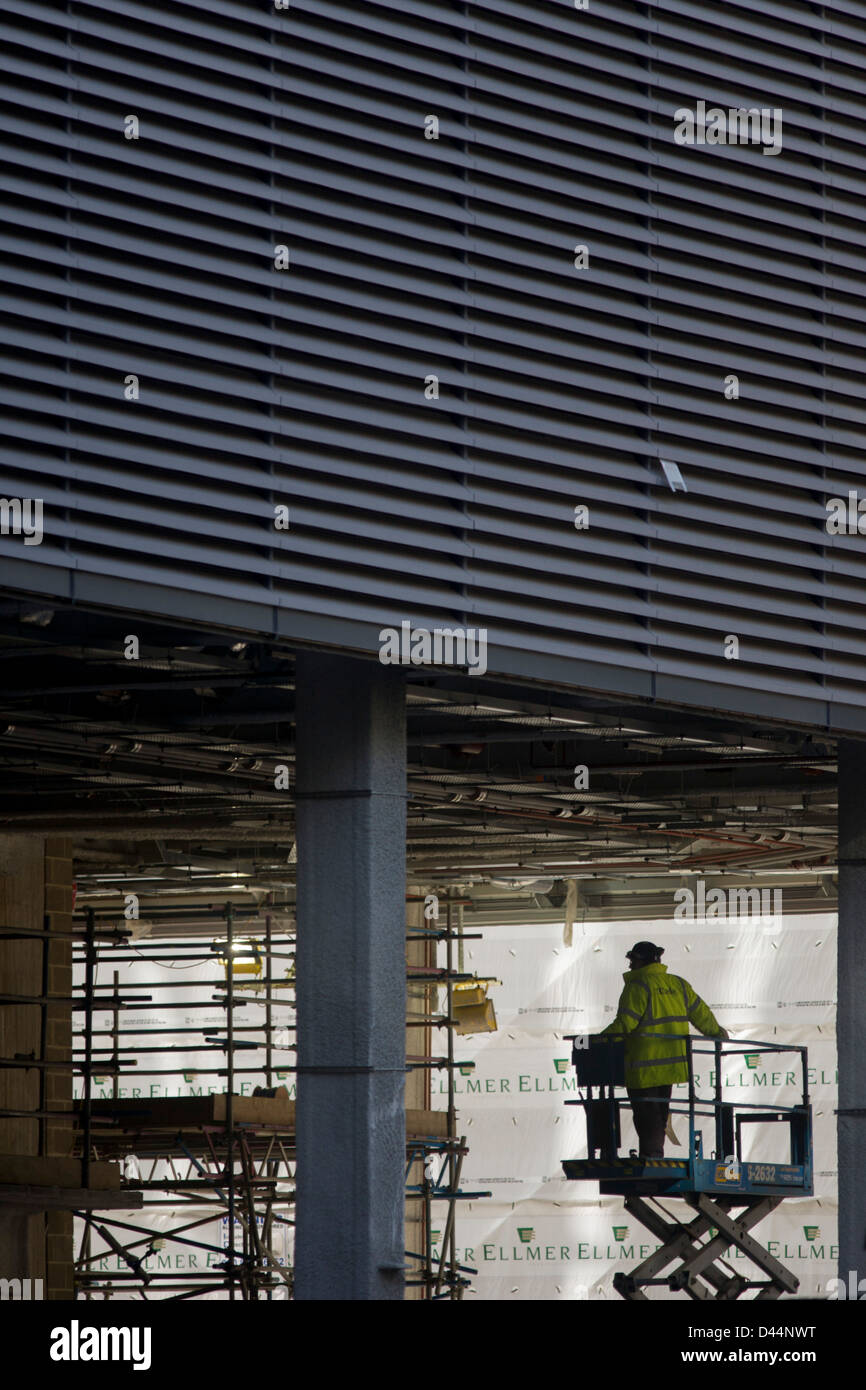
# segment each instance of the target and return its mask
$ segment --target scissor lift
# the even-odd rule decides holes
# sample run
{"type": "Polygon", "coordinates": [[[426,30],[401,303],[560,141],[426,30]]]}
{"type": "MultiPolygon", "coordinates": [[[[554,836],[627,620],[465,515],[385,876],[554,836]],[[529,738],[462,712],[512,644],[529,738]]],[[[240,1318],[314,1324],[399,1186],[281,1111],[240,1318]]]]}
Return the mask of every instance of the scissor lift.
{"type": "Polygon", "coordinates": [[[626,1209],[661,1242],[660,1248],[629,1272],[616,1273],[613,1286],[625,1300],[646,1300],[645,1288],[663,1284],[694,1299],[732,1300],[753,1289],[755,1298],[767,1300],[798,1292],[799,1280],[750,1231],[787,1197],[813,1194],[812,1118],[807,1086],[808,1062],[806,1047],[757,1042],[726,1041],[676,1037],[686,1043],[689,1077],[687,1106],[672,1102],[670,1115],[689,1115],[688,1157],[684,1159],[620,1157],[620,1110],[633,1108],[625,1094],[624,1057],[623,1041],[602,1036],[571,1039],[580,1099],[564,1103],[583,1105],[587,1118],[587,1158],[562,1161],[568,1179],[598,1181],[601,1194],[624,1196],[626,1209]],[[781,1052],[798,1054],[802,1075],[802,1101],[797,1106],[767,1106],[745,1101],[728,1102],[723,1099],[722,1061],[725,1057],[781,1052]],[[767,1163],[742,1160],[743,1126],[759,1123],[788,1125],[788,1163],[767,1163]],[[715,1057],[715,1084],[712,1098],[695,1095],[693,1057],[701,1052],[715,1057]],[[753,1279],[737,1273],[721,1258],[731,1245],[740,1249],[767,1278],[753,1279]],[[660,1205],[658,1197],[680,1198],[695,1215],[681,1221],[660,1205]],[[715,1143],[711,1155],[705,1155],[700,1120],[710,1118],[714,1125],[715,1143]],[[674,1272],[662,1274],[676,1259],[674,1272]]]}

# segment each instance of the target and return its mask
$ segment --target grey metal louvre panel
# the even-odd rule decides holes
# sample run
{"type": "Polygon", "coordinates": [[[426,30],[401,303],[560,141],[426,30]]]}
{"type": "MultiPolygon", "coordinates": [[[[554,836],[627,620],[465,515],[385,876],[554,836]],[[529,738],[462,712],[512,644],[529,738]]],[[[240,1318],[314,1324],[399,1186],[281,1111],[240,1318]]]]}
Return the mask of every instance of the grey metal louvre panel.
{"type": "MultiPolygon", "coordinates": [[[[476,234],[469,248],[481,257],[473,269],[474,284],[483,284],[485,279],[492,281],[498,276],[503,280],[511,277],[504,275],[501,267],[491,263],[494,250],[498,251],[500,261],[505,262],[509,249],[504,244],[485,246],[484,241],[476,234]]],[[[135,244],[138,250],[150,249],[150,237],[152,237],[154,247],[159,245],[158,235],[171,228],[171,222],[167,226],[154,217],[154,213],[149,209],[143,209],[144,226],[140,233],[141,241],[135,244]]],[[[417,258],[415,268],[417,272],[434,273],[438,270],[447,270],[451,265],[440,255],[437,261],[428,249],[427,255],[428,259],[421,256],[422,247],[418,244],[415,253],[417,258]]],[[[249,239],[243,240],[238,236],[227,238],[229,244],[226,247],[226,261],[230,254],[252,245],[249,239]]],[[[187,264],[203,270],[207,268],[210,263],[206,257],[199,266],[200,250],[196,248],[196,258],[192,256],[193,246],[191,245],[186,255],[187,264]]],[[[646,267],[646,259],[634,259],[629,257],[627,252],[620,248],[612,247],[609,254],[611,258],[615,252],[627,262],[632,259],[634,265],[646,267]]],[[[619,276],[622,287],[627,289],[635,283],[633,277],[628,279],[628,266],[624,265],[625,273],[619,270],[619,276]]],[[[110,209],[100,199],[100,203],[94,210],[95,217],[110,215],[110,209]]],[[[514,280],[513,289],[519,289],[521,278],[525,280],[529,277],[519,272],[512,272],[514,280]]],[[[632,306],[624,304],[621,311],[636,319],[637,315],[632,306]]],[[[553,247],[546,263],[552,272],[557,264],[553,259],[553,247]]],[[[59,230],[62,222],[57,218],[52,227],[46,226],[46,231],[59,230]]],[[[214,254],[212,261],[213,268],[218,271],[222,265],[214,254]]],[[[560,256],[564,247],[561,236],[555,249],[560,256]]],[[[513,227],[514,234],[526,235],[529,228],[518,229],[513,227]]],[[[800,248],[805,254],[814,249],[812,245],[805,244],[800,248]]],[[[63,164],[58,160],[55,167],[58,177],[62,172],[63,164]]],[[[399,225],[388,229],[393,234],[399,233],[400,229],[399,225]]],[[[175,219],[173,228],[179,232],[181,228],[179,221],[175,219]]],[[[780,278],[785,275],[785,267],[783,263],[779,268],[780,278]]],[[[213,210],[205,204],[201,211],[206,214],[213,210]]],[[[801,291],[797,298],[805,302],[805,292],[801,291]]],[[[755,259],[753,263],[756,270],[760,267],[760,261],[755,259]]],[[[543,292],[544,286],[540,284],[536,289],[536,293],[543,292]]],[[[796,274],[793,265],[790,272],[791,279],[796,274]]],[[[328,261],[324,258],[321,262],[323,268],[327,266],[328,261]]],[[[541,268],[534,254],[531,259],[541,268]]],[[[451,239],[453,244],[459,244],[452,234],[451,239]]],[[[22,165],[25,161],[24,154],[20,154],[22,165]]],[[[605,268],[608,275],[614,274],[613,270],[609,271],[605,268]]],[[[46,221],[43,214],[38,220],[46,221]]],[[[128,235],[127,240],[132,242],[132,237],[128,235]]],[[[131,184],[126,191],[131,192],[131,184]]],[[[730,259],[730,248],[728,248],[728,256],[730,259]]],[[[513,245],[510,254],[514,254],[513,245]]],[[[94,183],[97,175],[93,174],[94,183]]],[[[306,266],[311,265],[308,260],[306,266]]],[[[78,235],[83,235],[79,230],[78,235]]]]}
{"type": "Polygon", "coordinates": [[[15,585],[43,593],[66,570],[58,595],[221,623],[232,613],[255,629],[375,651],[381,625],[465,621],[488,628],[491,670],[548,680],[651,695],[657,688],[766,712],[773,691],[832,723],[831,703],[857,706],[866,731],[866,539],[826,533],[824,498],[863,487],[864,221],[866,16],[854,5],[728,4],[717,13],[689,0],[662,0],[648,8],[617,0],[581,12],[552,0],[469,0],[467,5],[294,0],[288,13],[222,0],[215,4],[73,1],[65,11],[42,0],[0,0],[0,25],[10,73],[0,120],[0,160],[9,190],[0,232],[10,331],[0,348],[0,394],[4,407],[0,492],[44,496],[53,533],[26,553],[7,536],[0,552],[15,585]],[[782,106],[784,151],[675,145],[672,112],[696,102],[782,106]],[[276,537],[269,520],[276,501],[292,506],[292,532],[276,537]],[[672,494],[658,460],[678,462],[690,491],[672,494]],[[143,139],[123,141],[122,117],[138,110],[143,139]],[[291,271],[270,267],[277,242],[291,246],[291,271]],[[741,662],[724,661],[722,637],[740,635],[741,662]],[[574,245],[590,245],[590,271],[573,269],[574,245]],[[424,141],[425,114],[440,115],[440,141],[424,141]],[[126,374],[140,376],[141,400],[123,401],[126,374]],[[574,506],[590,506],[591,530],[574,531],[574,506]],[[740,400],[724,401],[724,377],[740,377],[740,400]],[[439,401],[424,401],[424,381],[439,377],[439,401]]]}

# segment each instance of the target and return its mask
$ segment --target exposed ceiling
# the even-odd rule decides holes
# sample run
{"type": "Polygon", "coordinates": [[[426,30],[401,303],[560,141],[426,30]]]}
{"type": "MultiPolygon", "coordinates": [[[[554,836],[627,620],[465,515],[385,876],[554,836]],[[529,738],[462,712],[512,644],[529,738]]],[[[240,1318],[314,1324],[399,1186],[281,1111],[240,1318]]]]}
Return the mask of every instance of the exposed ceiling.
{"type": "MultiPolygon", "coordinates": [[[[577,878],[581,913],[602,918],[670,916],[674,889],[704,875],[708,884],[782,886],[786,911],[826,910],[835,906],[836,796],[834,743],[788,725],[705,717],[659,705],[624,704],[419,668],[408,672],[408,860],[410,881],[432,888],[461,890],[479,920],[561,920],[562,878],[577,878]]],[[[196,904],[269,902],[290,914],[294,900],[294,655],[284,647],[75,610],[63,611],[10,601],[0,606],[0,758],[6,773],[0,788],[0,830],[73,836],[80,898],[109,909],[132,891],[157,918],[182,920],[196,904]],[[133,634],[138,640],[138,658],[123,655],[133,634]],[[283,766],[289,789],[274,785],[283,766]]]]}

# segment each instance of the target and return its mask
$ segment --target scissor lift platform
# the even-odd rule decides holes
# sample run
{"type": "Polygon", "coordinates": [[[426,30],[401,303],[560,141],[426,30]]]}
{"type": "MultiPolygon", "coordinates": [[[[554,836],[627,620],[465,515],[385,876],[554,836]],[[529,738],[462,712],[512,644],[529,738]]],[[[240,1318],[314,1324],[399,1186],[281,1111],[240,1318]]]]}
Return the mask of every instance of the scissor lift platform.
{"type": "Polygon", "coordinates": [[[682,1158],[619,1157],[621,1108],[630,1108],[631,1102],[615,1092],[625,1084],[622,1045],[603,1037],[575,1039],[573,1054],[578,1083],[587,1092],[576,1102],[586,1109],[588,1158],[563,1160],[563,1169],[568,1179],[599,1182],[600,1194],[624,1196],[626,1210],[662,1242],[659,1248],[632,1271],[615,1274],[614,1288],[626,1300],[646,1299],[645,1288],[660,1284],[695,1299],[735,1300],[748,1291],[764,1301],[797,1292],[800,1281],[753,1236],[750,1231],[787,1197],[813,1195],[812,1123],[807,1088],[807,1049],[776,1044],[713,1041],[716,1082],[712,1099],[695,1095],[692,1053],[703,1050],[700,1039],[686,1038],[689,1076],[687,1111],[672,1105],[672,1113],[689,1115],[688,1157],[682,1158]],[[747,1102],[727,1103],[722,1100],[722,1060],[724,1055],[765,1052],[798,1052],[802,1068],[802,1102],[796,1106],[761,1107],[747,1102]],[[742,1159],[743,1127],[752,1123],[788,1125],[790,1162],[750,1162],[742,1159]],[[726,1266],[722,1257],[732,1245],[741,1251],[767,1278],[753,1279],[726,1266]],[[654,1200],[659,1197],[681,1199],[695,1215],[683,1222],[654,1200]],[[703,1152],[702,1118],[713,1119],[716,1151],[708,1158],[703,1152]],[[673,1273],[660,1273],[675,1260],[679,1262],[673,1273]]]}
{"type": "Polygon", "coordinates": [[[791,1164],[740,1163],[735,1166],[715,1159],[693,1157],[689,1160],[661,1159],[579,1159],[563,1161],[563,1170],[569,1179],[599,1181],[601,1194],[628,1196],[638,1191],[680,1196],[700,1193],[730,1195],[808,1196],[812,1194],[811,1169],[809,1165],[791,1164]]]}

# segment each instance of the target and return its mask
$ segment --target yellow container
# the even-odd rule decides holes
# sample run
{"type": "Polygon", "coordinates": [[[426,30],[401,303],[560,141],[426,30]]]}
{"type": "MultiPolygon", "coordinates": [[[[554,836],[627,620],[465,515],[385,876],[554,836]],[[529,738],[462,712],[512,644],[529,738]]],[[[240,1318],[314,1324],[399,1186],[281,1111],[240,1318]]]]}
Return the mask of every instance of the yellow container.
{"type": "Polygon", "coordinates": [[[455,1020],[455,1031],[459,1034],[471,1034],[498,1031],[493,1001],[484,997],[483,1002],[469,1004],[467,1007],[460,1006],[455,998],[454,1016],[455,1020]]]}
{"type": "Polygon", "coordinates": [[[471,1006],[483,1004],[487,998],[487,984],[480,984],[467,986],[458,984],[453,987],[453,1007],[462,1009],[471,1006]]]}

